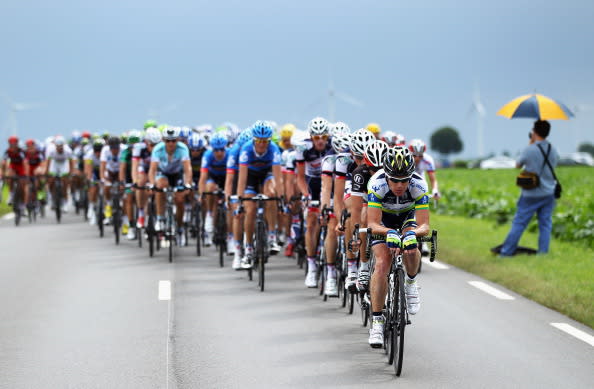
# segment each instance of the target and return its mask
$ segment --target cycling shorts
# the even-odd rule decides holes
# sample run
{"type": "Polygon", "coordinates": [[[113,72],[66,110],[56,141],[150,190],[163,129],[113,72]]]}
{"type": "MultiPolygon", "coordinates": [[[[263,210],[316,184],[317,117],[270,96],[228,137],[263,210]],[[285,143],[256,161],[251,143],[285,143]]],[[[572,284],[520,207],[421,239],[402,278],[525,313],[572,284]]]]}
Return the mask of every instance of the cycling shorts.
{"type": "Polygon", "coordinates": [[[51,159],[53,160],[50,160],[49,171],[48,170],[49,175],[54,176],[60,175],[61,176],[65,176],[69,174],[70,172],[70,161],[68,160],[63,161],[59,162],[55,160],[51,159]]]}
{"type": "Polygon", "coordinates": [[[312,201],[320,201],[321,189],[321,177],[314,177],[306,176],[308,186],[310,195],[312,201]]]}
{"type": "MultiPolygon", "coordinates": [[[[417,226],[415,215],[415,210],[413,209],[409,211],[401,214],[392,214],[383,212],[382,217],[382,225],[388,228],[392,228],[396,230],[403,230],[409,228],[413,228],[417,226]]],[[[372,240],[372,246],[378,244],[385,243],[385,236],[377,235],[373,234],[371,238],[372,240]]]]}
{"type": "Polygon", "coordinates": [[[266,182],[274,178],[271,171],[267,171],[261,172],[256,173],[250,170],[248,170],[247,182],[245,192],[247,194],[255,194],[262,193],[263,187],[266,182]]]}
{"type": "Polygon", "coordinates": [[[214,175],[209,172],[208,174],[207,183],[214,183],[220,188],[218,189],[224,190],[225,180],[225,175],[214,175]]]}
{"type": "Polygon", "coordinates": [[[9,169],[13,170],[16,177],[17,176],[25,176],[25,173],[24,164],[11,164],[13,163],[9,164],[9,169]]]}

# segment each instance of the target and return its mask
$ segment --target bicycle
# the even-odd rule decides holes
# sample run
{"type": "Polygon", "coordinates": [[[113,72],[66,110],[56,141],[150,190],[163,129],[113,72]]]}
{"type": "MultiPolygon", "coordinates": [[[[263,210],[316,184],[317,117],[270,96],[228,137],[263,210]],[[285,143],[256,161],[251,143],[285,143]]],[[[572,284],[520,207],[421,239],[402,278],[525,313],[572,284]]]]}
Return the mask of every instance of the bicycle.
{"type": "Polygon", "coordinates": [[[154,191],[161,192],[165,193],[166,197],[166,206],[165,227],[165,231],[160,232],[164,238],[168,243],[168,259],[171,264],[173,260],[173,247],[177,240],[177,234],[175,221],[174,206],[174,197],[175,193],[187,190],[189,189],[185,187],[167,187],[161,189],[157,188],[153,188],[154,191]]]}
{"type": "MultiPolygon", "coordinates": [[[[402,259],[402,251],[401,253],[392,255],[391,267],[388,276],[388,291],[383,312],[385,318],[384,335],[384,343],[383,347],[385,352],[388,356],[388,363],[394,365],[395,375],[400,376],[402,370],[404,347],[404,335],[406,325],[411,324],[406,304],[406,299],[404,287],[405,279],[405,271],[402,259]]],[[[430,261],[433,262],[437,251],[437,231],[433,230],[430,236],[417,237],[417,241],[427,242],[431,244],[431,248],[430,261]]],[[[372,235],[371,229],[367,229],[367,242],[369,248],[372,239],[383,239],[384,237],[380,235],[372,235]]]]}
{"type": "Polygon", "coordinates": [[[35,176],[29,177],[29,181],[28,193],[29,191],[28,201],[26,206],[29,223],[31,223],[37,219],[37,214],[40,208],[40,203],[37,197],[37,190],[36,186],[37,180],[35,176]]]}
{"type": "MultiPolygon", "coordinates": [[[[147,221],[145,225],[145,231],[147,235],[147,239],[149,252],[149,256],[152,257],[154,256],[155,248],[160,249],[160,242],[159,238],[155,229],[156,211],[154,200],[154,194],[149,193],[146,209],[147,221]]],[[[149,190],[149,188],[145,186],[144,190],[149,190]]]]}
{"type": "MultiPolygon", "coordinates": [[[[327,256],[325,246],[326,237],[327,237],[328,224],[332,208],[325,206],[322,210],[320,216],[320,220],[325,222],[321,223],[316,253],[317,270],[316,279],[319,290],[319,295],[323,297],[323,301],[327,301],[328,296],[324,292],[327,275],[327,256]]],[[[312,200],[312,206],[316,206],[316,202],[312,200]]]]}
{"type": "Polygon", "coordinates": [[[121,185],[119,181],[115,181],[111,183],[110,192],[111,196],[112,216],[112,224],[114,229],[115,241],[116,245],[118,245],[120,241],[120,230],[122,222],[122,213],[121,200],[122,192],[120,187],[121,185]]]}
{"type": "Polygon", "coordinates": [[[214,228],[213,243],[218,248],[219,256],[219,261],[220,267],[224,267],[224,257],[227,253],[227,230],[226,209],[224,200],[225,196],[224,192],[220,190],[212,192],[203,192],[201,196],[216,196],[217,200],[217,214],[214,228]]]}
{"type": "MultiPolygon", "coordinates": [[[[349,302],[349,313],[353,313],[354,299],[353,294],[350,290],[346,290],[346,280],[349,271],[348,266],[348,260],[346,256],[347,249],[344,235],[338,235],[338,240],[336,258],[336,263],[338,287],[339,298],[341,302],[341,306],[345,308],[349,302]]],[[[350,213],[345,209],[342,211],[340,225],[342,226],[341,231],[345,231],[346,220],[350,217],[350,213]]]]}
{"type": "Polygon", "coordinates": [[[52,196],[54,211],[55,209],[57,223],[61,223],[62,209],[63,187],[62,176],[58,173],[54,178],[54,186],[52,196]]]}
{"type": "Polygon", "coordinates": [[[191,230],[191,234],[196,237],[196,250],[197,256],[201,256],[201,246],[203,245],[204,233],[204,227],[202,223],[202,214],[201,203],[197,197],[197,193],[194,199],[194,203],[192,209],[192,214],[191,218],[192,222],[191,230]]]}
{"type": "Polygon", "coordinates": [[[247,197],[239,198],[242,205],[244,201],[252,201],[256,202],[257,209],[256,212],[256,226],[254,239],[255,245],[255,258],[253,266],[248,269],[248,276],[251,282],[253,269],[254,265],[258,271],[258,286],[260,287],[260,291],[263,292],[265,283],[265,263],[267,262],[269,254],[268,241],[268,227],[265,218],[265,202],[270,201],[276,201],[281,210],[283,207],[279,204],[283,199],[276,197],[269,197],[261,194],[255,195],[257,196],[246,198],[247,197]]]}
{"type": "MultiPolygon", "coordinates": [[[[306,250],[305,240],[304,225],[304,213],[302,205],[305,200],[299,195],[290,197],[290,201],[292,205],[291,208],[292,209],[297,206],[298,207],[299,227],[299,235],[295,236],[294,248],[294,252],[297,256],[297,264],[300,269],[303,269],[306,262],[307,255],[306,250]]],[[[305,272],[307,273],[307,268],[305,268],[305,272]]]]}
{"type": "Polygon", "coordinates": [[[27,178],[18,176],[13,178],[15,179],[14,188],[12,206],[15,217],[14,216],[15,226],[19,226],[22,214],[21,205],[21,199],[24,197],[25,191],[24,185],[21,181],[27,178]]]}

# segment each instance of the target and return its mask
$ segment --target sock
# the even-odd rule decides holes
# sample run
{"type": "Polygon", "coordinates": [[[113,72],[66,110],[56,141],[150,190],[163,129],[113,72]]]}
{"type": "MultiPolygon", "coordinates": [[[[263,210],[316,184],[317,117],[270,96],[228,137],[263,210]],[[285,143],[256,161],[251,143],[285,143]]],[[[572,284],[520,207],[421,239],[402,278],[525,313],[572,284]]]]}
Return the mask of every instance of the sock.
{"type": "Polygon", "coordinates": [[[316,258],[314,257],[309,257],[309,256],[307,257],[309,268],[315,270],[316,268],[316,258]]]}
{"type": "Polygon", "coordinates": [[[144,217],[144,209],[138,209],[138,216],[140,217],[144,217]]]}
{"type": "Polygon", "coordinates": [[[372,312],[372,314],[374,317],[378,317],[382,316],[382,312],[381,311],[379,312],[372,312]]]}
{"type": "Polygon", "coordinates": [[[122,224],[124,225],[128,225],[129,223],[128,217],[127,216],[123,216],[122,219],[122,224]]]}
{"type": "Polygon", "coordinates": [[[238,250],[238,253],[241,249],[241,242],[237,240],[234,241],[236,250],[238,250]]]}
{"type": "Polygon", "coordinates": [[[410,283],[414,282],[416,275],[414,276],[410,276],[407,272],[406,276],[406,280],[409,284],[410,283]]]}
{"type": "Polygon", "coordinates": [[[360,265],[359,270],[362,270],[369,271],[369,262],[361,262],[360,265]]]}
{"type": "Polygon", "coordinates": [[[357,261],[353,259],[353,260],[348,259],[347,261],[348,265],[348,271],[351,272],[357,272],[357,261]]]}
{"type": "Polygon", "coordinates": [[[336,268],[334,264],[327,264],[327,270],[328,278],[336,278],[336,268]]]}

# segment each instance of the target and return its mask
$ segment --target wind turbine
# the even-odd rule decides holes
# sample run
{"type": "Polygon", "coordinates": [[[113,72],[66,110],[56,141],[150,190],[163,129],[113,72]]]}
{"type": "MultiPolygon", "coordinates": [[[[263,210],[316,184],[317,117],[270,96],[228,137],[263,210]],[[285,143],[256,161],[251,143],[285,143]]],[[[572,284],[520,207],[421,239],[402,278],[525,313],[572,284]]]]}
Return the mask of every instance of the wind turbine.
{"type": "Polygon", "coordinates": [[[484,155],[484,120],[486,113],[485,107],[481,101],[480,97],[480,93],[479,89],[478,84],[475,84],[475,89],[473,99],[468,115],[475,113],[477,120],[477,136],[478,150],[479,158],[482,158],[484,155]]]}
{"type": "Polygon", "coordinates": [[[176,103],[170,103],[157,109],[150,109],[148,112],[148,116],[149,118],[153,118],[159,123],[162,115],[172,112],[178,109],[180,104],[176,103]]]}
{"type": "Polygon", "coordinates": [[[15,102],[10,98],[4,95],[0,95],[0,96],[7,106],[9,111],[9,118],[8,120],[9,126],[12,131],[12,135],[17,135],[18,131],[17,112],[29,110],[34,108],[38,106],[38,104],[30,103],[23,103],[15,102]]]}
{"type": "Polygon", "coordinates": [[[327,106],[327,119],[331,122],[335,122],[336,103],[336,99],[340,100],[352,106],[359,107],[359,108],[364,106],[364,103],[363,103],[357,99],[346,94],[335,90],[331,74],[329,76],[328,87],[326,92],[321,95],[313,102],[306,107],[302,112],[309,112],[312,108],[317,107],[321,104],[326,100],[327,106]]]}

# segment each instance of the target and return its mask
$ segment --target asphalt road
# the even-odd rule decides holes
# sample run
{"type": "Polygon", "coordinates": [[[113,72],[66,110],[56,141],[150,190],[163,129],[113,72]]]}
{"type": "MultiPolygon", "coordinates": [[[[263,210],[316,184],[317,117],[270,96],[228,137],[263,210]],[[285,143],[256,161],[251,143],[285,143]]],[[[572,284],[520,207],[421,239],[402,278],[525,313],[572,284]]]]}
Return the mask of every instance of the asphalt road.
{"type": "Polygon", "coordinates": [[[170,265],[163,250],[152,258],[134,242],[124,241],[116,248],[111,231],[101,240],[96,229],[69,214],[59,226],[50,218],[34,225],[23,224],[16,229],[10,220],[0,221],[0,280],[2,285],[0,327],[0,388],[216,388],[341,387],[474,388],[594,388],[594,346],[592,329],[468,273],[449,267],[441,270],[424,264],[420,278],[422,307],[406,331],[403,375],[397,379],[381,350],[371,350],[367,344],[367,329],[362,327],[356,306],[354,315],[349,316],[336,299],[323,302],[316,292],[303,286],[303,275],[293,260],[279,256],[270,259],[265,293],[259,292],[256,281],[249,282],[245,273],[230,270],[230,256],[224,268],[220,268],[212,248],[202,258],[195,257],[193,248],[176,248],[176,260],[170,265]],[[507,294],[510,299],[499,299],[469,284],[479,280],[507,294]],[[566,323],[586,334],[583,341],[555,327],[550,323],[566,323]],[[172,297],[167,300],[168,284],[172,297]]]}

